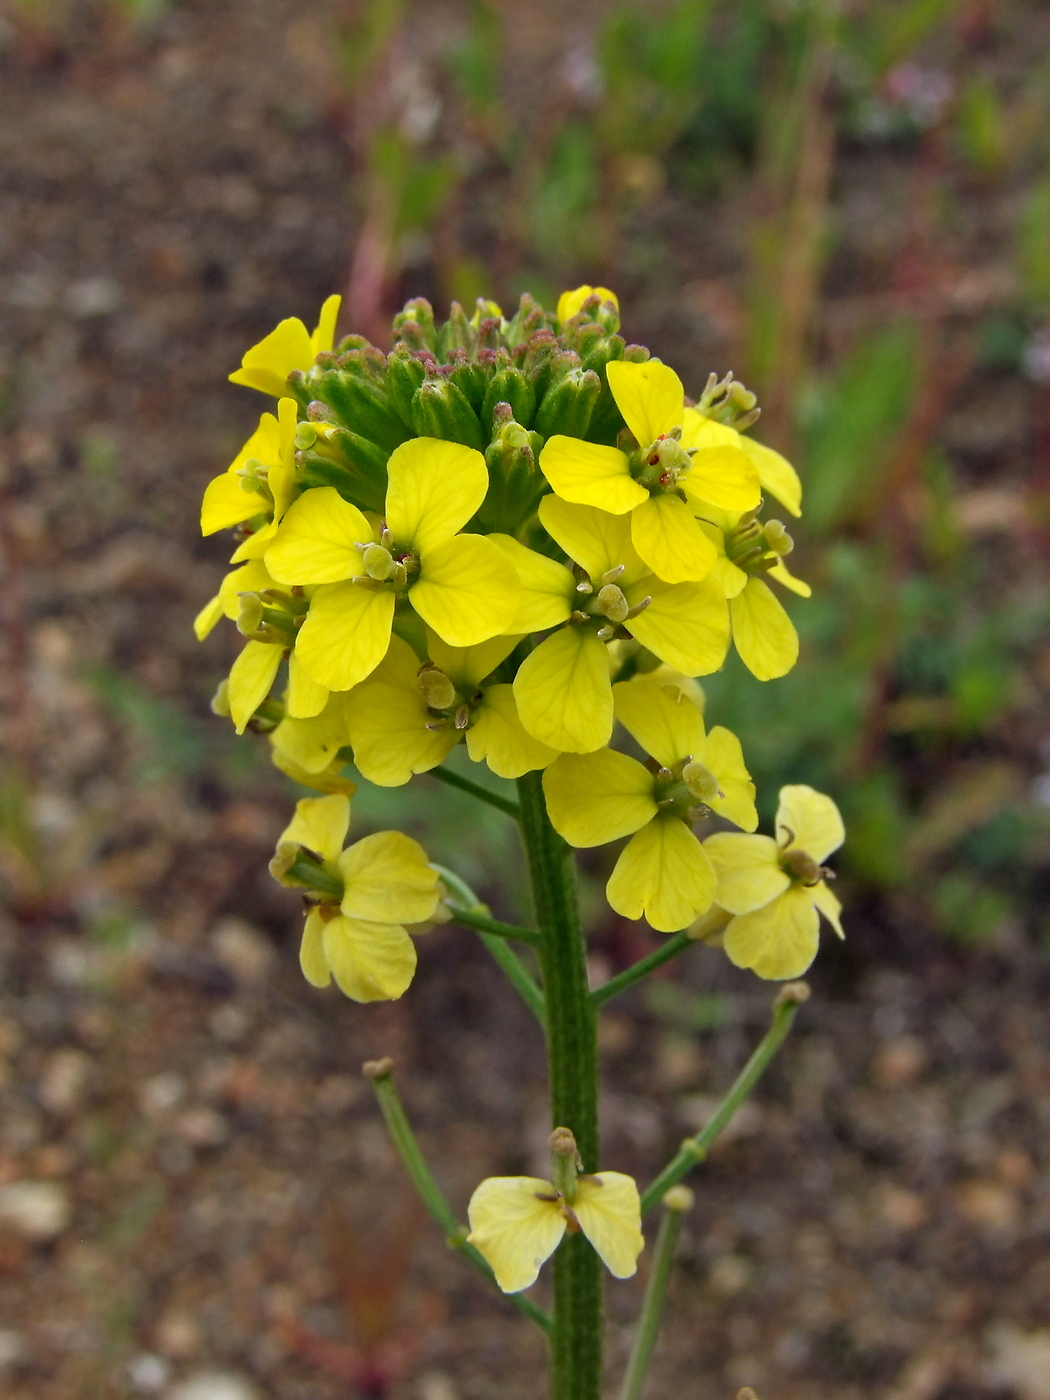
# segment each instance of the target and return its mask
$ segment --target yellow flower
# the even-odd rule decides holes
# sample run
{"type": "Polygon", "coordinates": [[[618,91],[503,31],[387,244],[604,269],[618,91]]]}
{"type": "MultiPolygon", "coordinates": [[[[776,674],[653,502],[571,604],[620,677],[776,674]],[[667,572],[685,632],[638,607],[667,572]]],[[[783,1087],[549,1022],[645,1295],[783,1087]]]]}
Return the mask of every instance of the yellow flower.
{"type": "Polygon", "coordinates": [[[580,310],[585,300],[594,295],[600,296],[603,303],[610,302],[618,311],[619,305],[617,295],[605,287],[593,287],[589,285],[582,285],[571,291],[563,292],[559,297],[556,314],[559,322],[564,323],[580,310]]]}
{"type": "Polygon", "coordinates": [[[669,583],[702,580],[716,564],[716,553],[694,517],[710,506],[741,512],[756,508],[760,500],[759,474],[750,459],[738,446],[718,444],[688,452],[680,441],[685,410],[683,385],[673,370],[656,360],[640,363],[612,360],[607,367],[609,388],[639,448],[634,453],[561,435],[551,436],[540,453],[540,466],[556,494],[565,500],[629,516],[633,546],[652,572],[669,583]]]}
{"type": "Polygon", "coordinates": [[[334,295],[327,298],[322,307],[318,323],[311,335],[299,318],[286,318],[270,333],[245,353],[240,369],[228,375],[230,380],[278,397],[286,393],[288,376],[295,369],[306,370],[310,368],[317,354],[333,349],[335,326],[341,302],[341,296],[334,295]]]}
{"type": "Polygon", "coordinates": [[[840,937],[844,937],[840,921],[841,904],[824,882],[823,862],[846,838],[841,817],[832,799],[802,784],[782,787],[775,825],[777,837],[716,833],[704,843],[718,877],[716,903],[734,916],[723,934],[726,953],[735,965],[751,969],[760,977],[773,980],[797,978],[807,970],[818,952],[820,912],[826,917],[840,937]]]}
{"type": "Polygon", "coordinates": [[[249,535],[234,554],[234,562],[262,556],[295,493],[295,436],[297,424],[297,404],[286,396],[278,402],[278,416],[268,413],[261,414],[259,425],[226,471],[211,481],[205,491],[201,511],[201,533],[207,535],[266,516],[268,523],[249,535]]]}
{"type": "MultiPolygon", "coordinates": [[[[287,710],[285,716],[270,733],[268,737],[274,750],[303,773],[313,775],[323,773],[335,763],[341,749],[350,747],[350,737],[347,712],[348,693],[326,693],[326,703],[315,716],[299,717],[287,710]]],[[[350,761],[348,754],[343,761],[350,761]]]]}
{"type": "Polygon", "coordinates": [[[728,600],[733,642],[744,663],[756,678],[763,681],[779,678],[791,670],[798,658],[799,646],[798,634],[786,611],[764,580],[769,577],[800,596],[809,597],[812,591],[807,583],[791,574],[783,560],[771,548],[770,541],[779,546],[789,538],[776,520],[762,524],[749,517],[711,510],[710,519],[699,522],[719,555],[712,576],[728,600]]]}
{"type": "Polygon", "coordinates": [[[711,906],[715,898],[716,874],[704,849],[691,827],[706,806],[751,831],[757,824],[753,787],[736,737],[720,726],[706,734],[700,711],[677,690],[653,682],[631,681],[613,687],[617,717],[654,761],[650,767],[611,749],[583,755],[564,754],[545,772],[543,782],[548,812],[555,829],[574,847],[595,846],[632,834],[614,867],[605,892],[612,908],[628,919],[646,918],[653,928],[665,932],[682,929],[711,906]]]}
{"type": "Polygon", "coordinates": [[[636,1261],[645,1244],[640,1227],[640,1201],[636,1184],[630,1176],[610,1171],[577,1177],[571,1206],[550,1180],[531,1177],[495,1177],[484,1180],[474,1191],[467,1210],[471,1229],[468,1239],[490,1263],[500,1289],[511,1294],[532,1286],[542,1265],[554,1252],[568,1229],[582,1231],[615,1278],[628,1278],[636,1272],[636,1261]]]}
{"type": "Polygon", "coordinates": [[[333,690],[349,690],[373,672],[387,651],[396,606],[408,604],[451,646],[472,646],[507,630],[521,586],[514,568],[498,545],[481,536],[458,533],[480,506],[489,481],[483,455],[472,449],[437,439],[415,438],[396,448],[389,460],[384,522],[374,524],[329,486],[306,491],[289,510],[265,558],[272,577],[286,584],[318,585],[296,641],[296,655],[304,670],[318,683],[333,690]]]}
{"type": "Polygon", "coordinates": [[[565,567],[498,536],[498,542],[511,552],[523,584],[518,610],[511,626],[525,632],[568,622],[540,643],[522,664],[512,685],[519,715],[529,733],[558,751],[587,753],[607,743],[612,732],[613,710],[606,642],[629,635],[670,666],[688,676],[711,673],[722,664],[728,642],[728,611],[719,587],[709,581],[669,584],[652,574],[633,547],[629,519],[589,506],[571,504],[550,494],[540,502],[539,521],[580,570],[579,579],[565,567]]]}
{"type": "Polygon", "coordinates": [[[761,489],[774,497],[795,517],[801,516],[801,483],[795,470],[780,453],[751,439],[730,426],[718,423],[702,414],[696,408],[686,408],[683,421],[682,447],[703,450],[719,446],[737,447],[745,452],[757,470],[761,489]]]}
{"type": "Polygon", "coordinates": [[[328,873],[341,877],[345,891],[339,905],[318,905],[308,912],[299,958],[305,978],[314,986],[326,987],[332,979],[350,999],[360,1002],[398,999],[410,984],[416,967],[416,948],[403,925],[424,923],[434,915],[440,899],[440,884],[419,844],[398,832],[379,832],[342,849],[350,817],[350,799],[341,794],[299,800],[294,818],[279,838],[277,860],[287,862],[297,847],[314,854],[328,873]]]}
{"type": "Polygon", "coordinates": [[[521,725],[510,684],[492,681],[492,674],[521,638],[517,636],[498,637],[469,648],[450,647],[430,631],[428,639],[429,660],[422,665],[413,650],[402,640],[393,636],[386,657],[370,677],[347,695],[347,711],[355,764],[366,778],[382,786],[398,786],[438,765],[463,738],[472,761],[485,761],[496,775],[510,779],[549,764],[557,752],[533,738],[521,725]]]}

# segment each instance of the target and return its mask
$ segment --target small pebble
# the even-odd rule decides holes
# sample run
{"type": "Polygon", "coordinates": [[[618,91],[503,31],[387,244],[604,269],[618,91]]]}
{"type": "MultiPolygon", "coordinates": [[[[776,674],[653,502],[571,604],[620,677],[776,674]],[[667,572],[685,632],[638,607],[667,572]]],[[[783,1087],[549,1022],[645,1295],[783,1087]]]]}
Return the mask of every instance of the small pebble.
{"type": "Polygon", "coordinates": [[[0,1373],[25,1359],[28,1351],[25,1340],[21,1334],[13,1330],[4,1328],[0,1330],[0,1373]]]}
{"type": "Polygon", "coordinates": [[[172,1368],[164,1358],[154,1353],[145,1352],[133,1357],[127,1364],[126,1370],[130,1385],[137,1391],[147,1394],[157,1393],[169,1382],[172,1368]]]}
{"type": "Polygon", "coordinates": [[[22,1180],[0,1187],[0,1223],[25,1239],[36,1242],[44,1242],[54,1238],[68,1227],[72,1218],[72,1203],[68,1192],[64,1186],[54,1181],[34,1181],[22,1180]]]}
{"type": "Polygon", "coordinates": [[[201,1371],[189,1377],[175,1386],[168,1392],[167,1400],[258,1400],[258,1392],[250,1380],[235,1373],[216,1371],[201,1371]]]}

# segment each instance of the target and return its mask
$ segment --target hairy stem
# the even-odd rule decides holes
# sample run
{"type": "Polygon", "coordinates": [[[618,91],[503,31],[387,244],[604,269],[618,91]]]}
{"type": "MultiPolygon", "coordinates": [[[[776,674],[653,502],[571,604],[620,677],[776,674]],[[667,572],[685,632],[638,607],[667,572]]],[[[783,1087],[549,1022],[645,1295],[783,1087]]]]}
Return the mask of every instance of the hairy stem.
{"type": "MultiPolygon", "coordinates": [[[[567,1127],[575,1137],[585,1172],[598,1170],[596,1015],[589,996],[585,945],[579,914],[572,851],[549,824],[539,772],[532,772],[518,780],[522,835],[530,876],[536,919],[545,936],[540,952],[547,1012],[547,1031],[552,1127],[567,1127]]],[[[554,1255],[554,1297],[550,1400],[599,1400],[602,1359],[602,1281],[600,1260],[584,1236],[568,1235],[554,1255]]]]}
{"type": "Polygon", "coordinates": [[[479,931],[479,937],[542,1027],[546,1028],[546,1007],[544,994],[522,961],[504,939],[479,931]]]}
{"type": "Polygon", "coordinates": [[[665,1198],[665,1212],[660,1224],[636,1335],[620,1395],[620,1400],[640,1400],[649,1364],[656,1344],[683,1212],[692,1204],[692,1196],[686,1187],[673,1188],[669,1198],[665,1198]]]}
{"type": "Polygon", "coordinates": [[[520,812],[516,803],[454,771],[443,766],[436,766],[428,771],[430,776],[438,779],[448,785],[468,793],[516,820],[520,820],[520,812]]]}
{"type": "MultiPolygon", "coordinates": [[[[467,1241],[467,1231],[457,1219],[428,1166],[409,1122],[392,1077],[394,1066],[393,1060],[387,1059],[365,1063],[364,1072],[371,1081],[390,1136],[414,1186],[429,1213],[444,1235],[447,1243],[458,1251],[495,1285],[495,1279],[491,1268],[477,1249],[467,1241]]],[[[507,1295],[510,1302],[547,1332],[551,1331],[551,1318],[543,1309],[522,1294],[507,1295]]]]}
{"type": "Polygon", "coordinates": [[[784,984],[774,1003],[772,1024],[710,1120],[700,1132],[684,1141],[676,1155],[641,1196],[643,1214],[659,1202],[665,1193],[707,1157],[710,1148],[757,1084],[790,1031],[800,1006],[809,996],[808,984],[802,982],[784,984]]]}
{"type": "Polygon", "coordinates": [[[670,961],[695,943],[688,933],[683,931],[671,936],[655,950],[606,982],[591,993],[590,998],[593,1006],[599,1006],[628,989],[655,969],[670,961]]]}

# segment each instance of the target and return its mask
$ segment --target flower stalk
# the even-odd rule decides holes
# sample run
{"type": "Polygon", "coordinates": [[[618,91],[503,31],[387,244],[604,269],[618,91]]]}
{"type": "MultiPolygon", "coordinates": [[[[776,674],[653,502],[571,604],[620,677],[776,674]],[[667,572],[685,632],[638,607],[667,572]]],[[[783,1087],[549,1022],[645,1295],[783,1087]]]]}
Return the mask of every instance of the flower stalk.
{"type": "Polygon", "coordinates": [[[674,1256],[683,1216],[693,1205],[693,1193],[686,1187],[676,1186],[671,1188],[663,1198],[664,1213],[661,1219],[637,1331],[620,1395],[620,1400],[640,1400],[647,1372],[659,1333],[674,1256]]]}

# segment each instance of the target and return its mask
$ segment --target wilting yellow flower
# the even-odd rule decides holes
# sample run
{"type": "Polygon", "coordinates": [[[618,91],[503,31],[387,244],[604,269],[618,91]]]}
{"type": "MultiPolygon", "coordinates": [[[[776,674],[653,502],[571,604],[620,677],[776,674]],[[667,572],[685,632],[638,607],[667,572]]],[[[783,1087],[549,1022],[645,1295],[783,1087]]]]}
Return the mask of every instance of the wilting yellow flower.
{"type": "Polygon", "coordinates": [[[552,762],[557,752],[532,737],[521,724],[510,684],[495,681],[492,674],[521,638],[500,636],[470,648],[451,648],[432,632],[428,634],[429,661],[422,663],[405,641],[393,636],[386,656],[371,676],[348,694],[346,706],[355,764],[366,778],[382,786],[397,786],[440,763],[461,740],[465,741],[470,758],[476,762],[486,761],[496,775],[511,779],[552,762]]]}
{"type": "Polygon", "coordinates": [[[450,646],[473,646],[508,629],[520,589],[517,573],[504,552],[487,537],[458,533],[482,503],[489,483],[484,458],[478,451],[447,441],[418,437],[399,446],[390,456],[384,522],[374,523],[330,486],[306,491],[289,510],[265,558],[272,577],[286,584],[318,585],[296,640],[295,655],[308,675],[331,690],[349,690],[374,671],[387,651],[395,608],[406,601],[450,646]]]}
{"type": "Polygon", "coordinates": [[[716,875],[706,852],[691,827],[706,806],[751,831],[757,823],[753,785],[743,762],[739,741],[728,730],[717,726],[706,735],[702,716],[694,705],[675,690],[649,681],[624,682],[613,687],[617,717],[655,762],[649,767],[622,753],[607,749],[584,755],[564,754],[545,771],[543,783],[548,812],[555,829],[574,847],[595,846],[632,834],[614,867],[605,892],[612,908],[628,919],[645,918],[657,931],[681,930],[711,906],[715,898],[716,875]]]}
{"type": "Polygon", "coordinates": [[[617,1172],[601,1172],[576,1178],[574,1200],[570,1206],[549,1180],[531,1177],[495,1177],[484,1180],[474,1192],[467,1210],[472,1233],[467,1237],[491,1265],[499,1286],[506,1294],[520,1291],[534,1284],[542,1264],[553,1254],[568,1229],[582,1231],[612,1274],[619,1279],[633,1276],[644,1241],[640,1226],[640,1202],[637,1187],[632,1177],[617,1172]]]}
{"type": "Polygon", "coordinates": [[[578,579],[569,569],[501,537],[495,538],[511,552],[523,586],[512,628],[525,632],[567,623],[539,644],[520,666],[512,687],[523,725],[535,738],[563,752],[590,752],[607,743],[612,731],[613,711],[606,642],[628,634],[663,661],[686,676],[711,673],[722,664],[728,642],[728,612],[722,591],[711,580],[670,584],[652,574],[633,547],[629,519],[589,506],[572,504],[550,494],[539,503],[540,522],[584,575],[578,579]]]}
{"type": "Polygon", "coordinates": [[[672,369],[656,360],[640,363],[612,360],[607,367],[608,385],[639,448],[635,454],[561,435],[551,436],[540,453],[540,466],[558,497],[630,517],[632,544],[654,575],[670,583],[701,580],[713,569],[717,556],[695,517],[711,506],[742,513],[758,506],[760,499],[759,474],[750,459],[737,445],[713,445],[687,453],[680,440],[685,409],[682,382],[672,369]]]}
{"type": "Polygon", "coordinates": [[[279,839],[274,871],[287,871],[297,849],[304,849],[318,857],[325,871],[343,879],[344,891],[340,905],[318,905],[308,912],[299,958],[305,978],[316,987],[328,986],[333,977],[346,996],[358,1002],[398,999],[410,984],[417,964],[415,947],[403,925],[423,923],[432,918],[440,900],[439,882],[420,845],[401,833],[389,831],[374,834],[342,849],[350,817],[350,799],[341,794],[299,800],[294,818],[279,839]]]}
{"type": "Polygon", "coordinates": [[[618,299],[615,293],[604,287],[593,287],[589,285],[582,285],[570,291],[563,292],[559,297],[556,314],[559,321],[563,323],[576,314],[581,308],[585,300],[594,295],[600,296],[603,303],[610,302],[618,311],[619,307],[618,299]]]}
{"type": "Polygon", "coordinates": [[[798,658],[799,640],[792,621],[764,579],[771,578],[798,595],[809,598],[812,591],[807,583],[791,574],[783,560],[772,553],[769,540],[779,545],[789,538],[777,521],[764,523],[725,512],[711,511],[701,525],[719,555],[712,576],[727,598],[734,645],[748,669],[761,681],[779,678],[791,670],[798,658]]]}
{"type": "Polygon", "coordinates": [[[719,446],[738,447],[748,455],[757,470],[761,489],[774,497],[795,517],[801,516],[801,483],[795,469],[781,454],[727,425],[718,423],[693,408],[686,408],[683,417],[682,447],[703,450],[719,446]]]}
{"type": "Polygon", "coordinates": [[[311,335],[300,318],[287,318],[262,340],[248,350],[243,357],[241,368],[229,375],[229,380],[278,397],[286,393],[288,376],[295,369],[306,370],[310,368],[317,354],[333,349],[335,326],[341,302],[341,296],[334,295],[327,298],[322,307],[317,325],[311,335]]]}
{"type": "Polygon", "coordinates": [[[732,962],[772,981],[800,977],[812,963],[819,945],[819,913],[823,913],[840,937],[844,936],[840,921],[841,904],[824,882],[823,860],[846,839],[842,819],[832,799],[803,784],[782,787],[775,825],[776,837],[717,832],[704,843],[718,877],[716,903],[734,916],[724,931],[724,947],[732,962]]]}

